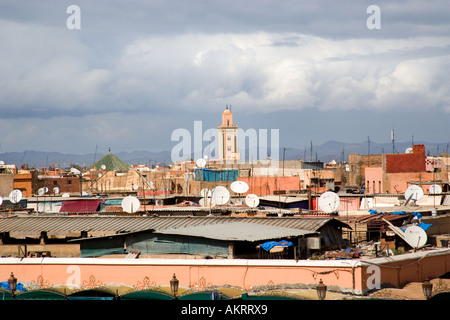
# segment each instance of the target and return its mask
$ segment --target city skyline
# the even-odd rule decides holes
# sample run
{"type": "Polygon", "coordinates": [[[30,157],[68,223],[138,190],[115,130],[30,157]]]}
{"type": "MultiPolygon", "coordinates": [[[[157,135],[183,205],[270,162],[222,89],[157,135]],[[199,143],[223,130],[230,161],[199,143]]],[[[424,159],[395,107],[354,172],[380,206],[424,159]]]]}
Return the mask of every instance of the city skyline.
{"type": "Polygon", "coordinates": [[[395,129],[396,141],[427,141],[444,144],[449,143],[450,101],[450,85],[446,72],[450,66],[450,16],[445,1],[400,1],[393,3],[381,3],[322,0],[313,3],[293,1],[261,1],[257,6],[251,1],[230,2],[212,1],[119,2],[59,1],[24,2],[4,1],[0,4],[0,40],[7,45],[1,50],[0,135],[0,153],[31,150],[80,154],[111,150],[129,152],[136,150],[168,151],[177,143],[170,140],[173,131],[179,128],[191,130],[195,121],[203,121],[203,128],[217,128],[225,105],[232,105],[235,123],[242,129],[280,129],[280,147],[304,149],[312,140],[316,146],[332,140],[356,143],[369,139],[381,143],[390,142],[391,129],[395,129]],[[80,29],[69,29],[75,11],[68,10],[71,5],[79,6],[80,29]],[[381,14],[376,18],[368,8],[375,3],[381,14]],[[371,18],[379,20],[379,29],[369,29],[371,18]]]}

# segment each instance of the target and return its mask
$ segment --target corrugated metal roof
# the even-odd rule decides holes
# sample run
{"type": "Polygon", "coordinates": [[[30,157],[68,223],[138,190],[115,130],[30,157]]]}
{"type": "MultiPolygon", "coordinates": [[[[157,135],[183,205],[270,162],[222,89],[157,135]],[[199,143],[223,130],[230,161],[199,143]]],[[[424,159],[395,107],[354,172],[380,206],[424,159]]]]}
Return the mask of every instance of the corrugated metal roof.
{"type": "Polygon", "coordinates": [[[84,231],[88,232],[95,231],[126,232],[133,232],[153,229],[160,230],[192,226],[207,225],[234,222],[244,222],[277,227],[290,228],[302,230],[316,231],[326,224],[332,221],[343,227],[348,227],[348,225],[336,219],[325,217],[320,218],[272,217],[229,217],[201,216],[197,217],[181,216],[163,216],[157,217],[127,216],[36,216],[32,217],[14,217],[0,218],[0,232],[10,232],[33,233],[45,231],[46,232],[79,232],[84,231]]]}
{"type": "Polygon", "coordinates": [[[179,228],[172,228],[158,231],[157,233],[166,234],[192,236],[201,237],[211,239],[233,241],[258,241],[290,237],[295,237],[310,234],[314,234],[315,232],[308,230],[304,230],[274,226],[244,222],[235,221],[226,223],[191,226],[179,228]]]}

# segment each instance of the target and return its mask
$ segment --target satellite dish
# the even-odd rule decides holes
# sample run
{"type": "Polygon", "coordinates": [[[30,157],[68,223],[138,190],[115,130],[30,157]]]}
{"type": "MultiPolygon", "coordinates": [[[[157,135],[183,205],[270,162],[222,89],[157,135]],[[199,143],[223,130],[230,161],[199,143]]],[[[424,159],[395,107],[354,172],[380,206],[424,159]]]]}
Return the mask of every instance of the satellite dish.
{"type": "Polygon", "coordinates": [[[435,184],[434,184],[430,186],[429,190],[430,194],[438,194],[442,193],[442,189],[439,185],[435,184]]]}
{"type": "Polygon", "coordinates": [[[1,196],[0,197],[0,206],[3,202],[3,200],[1,196]]]}
{"type": "Polygon", "coordinates": [[[340,204],[340,200],[339,196],[335,193],[330,191],[328,191],[324,193],[319,197],[318,202],[319,208],[323,211],[327,213],[333,213],[338,211],[340,204]]]}
{"type": "Polygon", "coordinates": [[[423,190],[420,186],[416,185],[412,185],[408,187],[404,195],[406,200],[411,200],[416,201],[420,200],[423,196],[423,190]]]}
{"type": "Polygon", "coordinates": [[[138,190],[139,186],[137,184],[133,184],[132,188],[134,189],[132,190],[138,190]]]}
{"type": "Polygon", "coordinates": [[[67,198],[71,197],[70,196],[70,194],[69,193],[66,193],[62,194],[62,197],[67,198]]]}
{"type": "Polygon", "coordinates": [[[77,169],[72,167],[70,170],[70,172],[76,175],[81,174],[81,173],[82,172],[77,169]]]}
{"type": "Polygon", "coordinates": [[[257,195],[253,194],[246,195],[245,202],[248,207],[254,208],[258,206],[259,204],[259,197],[257,195]]]}
{"type": "Polygon", "coordinates": [[[406,154],[413,153],[413,148],[411,147],[407,147],[409,148],[406,148],[405,152],[406,154]]]}
{"type": "Polygon", "coordinates": [[[101,167],[102,170],[106,170],[106,165],[104,164],[102,164],[101,167]]]}
{"type": "Polygon", "coordinates": [[[229,200],[230,198],[230,194],[228,190],[225,187],[221,186],[216,186],[212,191],[212,199],[215,204],[220,205],[226,204],[229,200]]]}
{"type": "Polygon", "coordinates": [[[231,183],[230,188],[233,192],[240,194],[247,192],[249,189],[249,188],[248,184],[243,181],[233,181],[235,182],[231,183]]]}
{"type": "Polygon", "coordinates": [[[59,194],[60,192],[60,191],[59,187],[54,187],[53,190],[54,195],[55,194],[59,194]]]}
{"type": "Polygon", "coordinates": [[[208,156],[206,155],[205,154],[203,158],[206,160],[208,159],[208,156]]]}
{"type": "Polygon", "coordinates": [[[21,191],[16,189],[16,190],[11,191],[10,195],[9,193],[9,198],[10,202],[15,203],[17,203],[21,201],[22,197],[22,193],[21,191]]]}
{"type": "Polygon", "coordinates": [[[43,188],[39,188],[38,191],[38,195],[41,196],[45,194],[45,189],[43,188]]]}
{"type": "Polygon", "coordinates": [[[137,211],[140,207],[140,201],[136,197],[130,196],[126,196],[122,201],[122,208],[125,212],[129,213],[133,213],[137,211]]]}
{"type": "Polygon", "coordinates": [[[196,162],[197,166],[200,168],[202,168],[206,166],[206,160],[203,158],[199,158],[196,162]]]}
{"type": "Polygon", "coordinates": [[[427,242],[427,235],[424,229],[423,229],[418,226],[409,226],[405,231],[405,239],[408,244],[415,249],[423,247],[427,242]]]}

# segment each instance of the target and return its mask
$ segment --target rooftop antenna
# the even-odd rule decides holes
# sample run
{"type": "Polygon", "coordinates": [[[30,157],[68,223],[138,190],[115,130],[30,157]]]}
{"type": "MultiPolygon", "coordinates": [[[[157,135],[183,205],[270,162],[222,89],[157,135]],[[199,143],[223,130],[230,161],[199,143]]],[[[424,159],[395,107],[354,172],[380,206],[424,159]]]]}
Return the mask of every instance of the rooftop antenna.
{"type": "Polygon", "coordinates": [[[392,148],[392,152],[395,153],[395,144],[394,140],[395,142],[394,133],[394,129],[391,129],[391,134],[392,148]]]}

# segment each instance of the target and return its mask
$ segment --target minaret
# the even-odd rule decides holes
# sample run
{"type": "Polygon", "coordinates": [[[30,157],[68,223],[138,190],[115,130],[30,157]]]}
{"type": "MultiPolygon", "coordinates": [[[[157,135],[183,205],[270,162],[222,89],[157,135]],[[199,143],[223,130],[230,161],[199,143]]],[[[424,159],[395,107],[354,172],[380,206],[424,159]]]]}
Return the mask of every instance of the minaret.
{"type": "Polygon", "coordinates": [[[237,139],[238,141],[237,132],[237,125],[233,123],[233,116],[231,110],[231,105],[229,108],[228,104],[222,114],[222,124],[218,126],[219,152],[219,160],[235,160],[240,161],[240,154],[238,151],[238,146],[237,139]]]}

